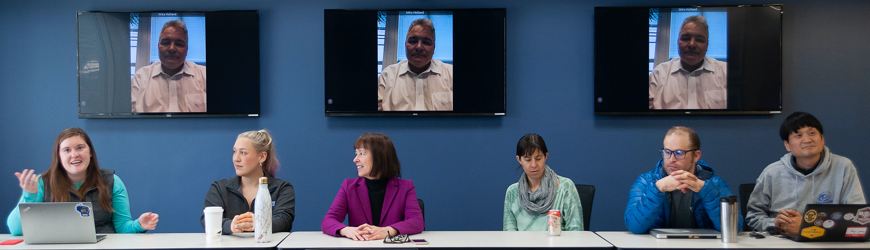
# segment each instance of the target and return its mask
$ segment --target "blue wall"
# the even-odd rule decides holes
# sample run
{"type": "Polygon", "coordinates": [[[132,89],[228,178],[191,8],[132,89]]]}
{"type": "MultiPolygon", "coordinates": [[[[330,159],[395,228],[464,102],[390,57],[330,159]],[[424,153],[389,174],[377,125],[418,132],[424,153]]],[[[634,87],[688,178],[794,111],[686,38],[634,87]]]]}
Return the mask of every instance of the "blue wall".
{"type": "MultiPolygon", "coordinates": [[[[593,115],[593,8],[597,5],[621,5],[610,1],[401,1],[158,1],[0,1],[0,107],[5,107],[0,129],[0,211],[4,214],[12,209],[21,192],[12,173],[23,168],[47,169],[54,137],[64,127],[82,127],[91,133],[102,166],[115,169],[128,186],[134,215],[147,211],[159,212],[161,218],[157,232],[200,232],[199,220],[204,196],[212,180],[232,176],[231,147],[238,132],[269,127],[275,134],[282,167],[278,176],[294,183],[297,193],[296,230],[319,230],[319,224],[342,179],[354,176],[352,142],[364,131],[384,131],[395,140],[406,178],[414,179],[420,197],[426,200],[427,230],[501,230],[503,191],[521,174],[513,156],[516,140],[525,132],[536,131],[546,138],[551,151],[550,165],[560,174],[598,187],[591,224],[593,230],[624,230],[622,216],[630,183],[657,160],[663,132],[673,124],[684,124],[698,129],[704,143],[704,156],[735,189],[738,183],[753,182],[764,166],[778,159],[785,151],[777,133],[782,116],[664,117],[601,117],[593,115]],[[130,11],[162,9],[195,10],[258,9],[261,15],[262,118],[78,120],[76,113],[76,10],[130,11]],[[359,118],[325,117],[323,111],[323,8],[394,8],[507,7],[507,117],[447,117],[359,118]]],[[[867,100],[870,89],[870,32],[866,32],[870,3],[839,1],[832,5],[814,1],[782,1],[787,5],[784,20],[784,112],[803,110],[816,114],[826,126],[826,140],[833,152],[850,157],[858,165],[866,194],[870,183],[870,155],[867,150],[870,107],[867,100]]],[[[651,4],[646,2],[619,1],[623,4],[651,4]]],[[[685,4],[689,2],[661,1],[665,4],[685,4]]]]}

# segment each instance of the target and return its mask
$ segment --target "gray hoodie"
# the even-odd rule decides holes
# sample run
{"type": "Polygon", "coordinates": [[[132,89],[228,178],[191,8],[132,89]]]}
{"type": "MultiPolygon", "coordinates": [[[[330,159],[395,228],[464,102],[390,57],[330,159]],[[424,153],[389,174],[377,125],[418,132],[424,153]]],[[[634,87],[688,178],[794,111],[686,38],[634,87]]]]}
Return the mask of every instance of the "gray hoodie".
{"type": "Polygon", "coordinates": [[[856,169],[850,159],[831,153],[829,149],[825,147],[821,161],[817,167],[811,174],[804,175],[793,168],[792,153],[787,153],[778,160],[765,168],[756,181],[755,187],[748,201],[746,221],[751,228],[758,231],[762,231],[774,226],[774,220],[779,211],[783,209],[793,209],[802,213],[807,204],[862,204],[866,202],[856,169]]]}

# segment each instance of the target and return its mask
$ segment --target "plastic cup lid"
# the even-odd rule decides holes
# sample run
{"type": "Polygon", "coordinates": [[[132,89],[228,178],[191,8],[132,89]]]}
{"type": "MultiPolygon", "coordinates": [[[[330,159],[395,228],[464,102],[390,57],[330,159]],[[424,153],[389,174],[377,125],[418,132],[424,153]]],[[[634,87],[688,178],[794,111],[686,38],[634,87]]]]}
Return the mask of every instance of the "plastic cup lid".
{"type": "Polygon", "coordinates": [[[223,212],[223,208],[219,206],[208,206],[210,207],[205,207],[204,210],[205,213],[213,213],[211,212],[221,213],[223,212]]]}

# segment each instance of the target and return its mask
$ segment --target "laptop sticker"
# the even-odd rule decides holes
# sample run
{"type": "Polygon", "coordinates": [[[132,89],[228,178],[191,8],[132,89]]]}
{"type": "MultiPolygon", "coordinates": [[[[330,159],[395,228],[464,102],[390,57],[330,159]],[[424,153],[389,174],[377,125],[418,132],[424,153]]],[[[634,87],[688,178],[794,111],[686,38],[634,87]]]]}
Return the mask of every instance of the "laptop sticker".
{"type": "Polygon", "coordinates": [[[821,237],[825,235],[825,229],[822,228],[817,226],[810,226],[812,227],[807,227],[802,229],[800,233],[800,235],[806,238],[811,239],[821,237]]]}
{"type": "Polygon", "coordinates": [[[845,237],[850,238],[862,238],[866,237],[867,227],[847,227],[846,231],[845,232],[845,237]]]}
{"type": "Polygon", "coordinates": [[[811,223],[816,220],[817,216],[817,212],[815,210],[811,209],[807,211],[804,216],[804,221],[805,219],[806,223],[811,223]]]}
{"type": "Polygon", "coordinates": [[[83,203],[79,203],[75,205],[75,209],[79,215],[79,216],[83,218],[85,217],[89,217],[91,213],[90,208],[83,203]]]}
{"type": "Polygon", "coordinates": [[[846,213],[843,218],[846,220],[852,221],[854,218],[854,214],[852,213],[846,213]]]}
{"type": "Polygon", "coordinates": [[[823,222],[823,227],[827,229],[828,229],[832,228],[835,224],[836,223],[832,220],[827,220],[823,222]]]}
{"type": "Polygon", "coordinates": [[[856,213],[855,217],[853,221],[859,224],[864,225],[870,223],[870,207],[863,207],[865,208],[858,209],[856,213]]]}

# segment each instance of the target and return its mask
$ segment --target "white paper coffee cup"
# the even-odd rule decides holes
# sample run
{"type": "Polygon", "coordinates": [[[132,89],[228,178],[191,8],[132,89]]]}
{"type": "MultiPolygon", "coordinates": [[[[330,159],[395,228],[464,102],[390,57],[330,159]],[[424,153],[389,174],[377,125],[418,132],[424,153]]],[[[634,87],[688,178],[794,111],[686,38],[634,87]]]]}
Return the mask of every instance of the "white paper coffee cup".
{"type": "Polygon", "coordinates": [[[205,237],[207,242],[215,242],[220,241],[222,233],[222,220],[223,208],[218,206],[210,206],[203,209],[204,216],[205,232],[205,237]]]}

